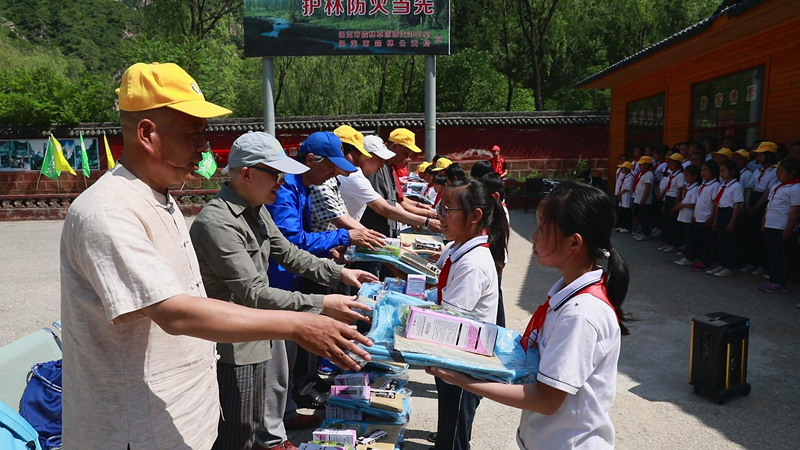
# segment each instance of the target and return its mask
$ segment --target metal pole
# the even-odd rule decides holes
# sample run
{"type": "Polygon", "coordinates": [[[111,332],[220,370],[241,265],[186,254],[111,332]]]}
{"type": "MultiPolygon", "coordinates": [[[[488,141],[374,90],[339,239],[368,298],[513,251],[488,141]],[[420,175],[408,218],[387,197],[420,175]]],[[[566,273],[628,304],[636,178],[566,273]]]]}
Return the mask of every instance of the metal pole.
{"type": "Polygon", "coordinates": [[[436,153],[436,56],[425,56],[425,99],[424,103],[425,107],[425,159],[430,162],[436,153]]]}
{"type": "Polygon", "coordinates": [[[264,93],[263,97],[264,105],[264,127],[266,132],[274,136],[275,134],[275,113],[274,90],[274,59],[269,57],[264,57],[262,60],[262,67],[263,89],[264,93]]]}

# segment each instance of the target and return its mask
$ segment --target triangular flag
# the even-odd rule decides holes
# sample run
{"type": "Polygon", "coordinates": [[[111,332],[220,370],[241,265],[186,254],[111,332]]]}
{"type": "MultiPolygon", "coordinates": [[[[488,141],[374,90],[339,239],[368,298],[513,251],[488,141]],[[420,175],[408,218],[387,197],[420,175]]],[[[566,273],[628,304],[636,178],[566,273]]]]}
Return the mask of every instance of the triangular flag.
{"type": "Polygon", "coordinates": [[[53,144],[55,164],[56,171],[60,174],[61,172],[66,171],[70,172],[72,175],[76,175],[76,173],[65,158],[61,144],[50,134],[50,139],[52,140],[53,144]]]}
{"type": "Polygon", "coordinates": [[[213,153],[210,147],[210,142],[208,145],[208,151],[204,152],[201,160],[198,165],[200,167],[195,172],[207,179],[210,179],[215,173],[218,167],[213,153]]]}
{"type": "Polygon", "coordinates": [[[82,162],[82,172],[85,177],[88,178],[90,177],[90,167],[88,157],[82,133],[80,133],[81,158],[82,162]]]}
{"type": "Polygon", "coordinates": [[[60,171],[56,169],[54,154],[54,148],[52,140],[48,139],[47,145],[44,157],[40,171],[42,174],[53,180],[57,180],[60,174],[60,171]]]}
{"type": "Polygon", "coordinates": [[[109,170],[114,168],[116,164],[113,158],[105,133],[103,135],[107,160],[108,164],[108,168],[109,170]]]}

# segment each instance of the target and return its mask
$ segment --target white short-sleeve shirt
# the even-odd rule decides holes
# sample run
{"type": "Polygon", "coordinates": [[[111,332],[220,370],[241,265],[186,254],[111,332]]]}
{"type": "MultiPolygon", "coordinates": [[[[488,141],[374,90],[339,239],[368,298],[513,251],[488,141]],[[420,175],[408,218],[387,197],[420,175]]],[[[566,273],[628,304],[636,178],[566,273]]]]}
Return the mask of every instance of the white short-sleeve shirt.
{"type": "Polygon", "coordinates": [[[754,191],[764,193],[772,189],[780,183],[777,177],[777,169],[774,165],[766,169],[761,168],[755,171],[753,175],[754,179],[754,191]]]}
{"type": "Polygon", "coordinates": [[[714,205],[714,200],[719,190],[720,186],[719,182],[715,179],[710,181],[704,181],[698,188],[697,200],[695,205],[694,214],[694,218],[697,223],[705,223],[712,213],[714,205]]]}
{"type": "Polygon", "coordinates": [[[449,257],[453,261],[444,287],[442,291],[442,302],[470,312],[484,322],[495,323],[497,318],[497,312],[499,301],[499,291],[497,271],[490,249],[480,245],[488,243],[488,236],[483,235],[473,238],[461,245],[456,245],[452,242],[447,245],[437,263],[438,267],[442,268],[449,257]]]}
{"type": "Polygon", "coordinates": [[[643,200],[645,189],[648,184],[652,186],[654,182],[654,176],[652,171],[648,171],[640,176],[638,183],[635,188],[634,197],[634,202],[637,204],[651,204],[653,200],[653,189],[651,188],[647,198],[643,200]]]}
{"type": "MultiPolygon", "coordinates": [[[[697,195],[699,188],[699,183],[696,182],[686,187],[685,195],[684,196],[680,203],[690,205],[695,205],[697,201],[697,195]]],[[[682,223],[691,223],[694,211],[693,208],[683,208],[679,211],[677,220],[682,223]]]]}
{"type": "Polygon", "coordinates": [[[624,208],[631,208],[632,204],[631,205],[632,195],[633,195],[631,191],[633,186],[634,177],[631,173],[627,173],[623,179],[621,191],[628,191],[621,194],[621,200],[620,205],[624,208]]]}
{"type": "Polygon", "coordinates": [[[718,206],[720,208],[728,208],[732,207],[737,203],[744,203],[744,198],[742,186],[735,178],[721,185],[720,190],[724,189],[719,199],[718,206]]]}
{"type": "Polygon", "coordinates": [[[678,194],[679,189],[685,187],[685,177],[682,171],[675,174],[671,174],[667,177],[667,184],[668,188],[666,191],[666,196],[676,198],[678,194]]]}
{"type": "Polygon", "coordinates": [[[625,174],[622,173],[620,168],[619,167],[616,171],[615,182],[615,190],[614,195],[619,195],[621,185],[620,181],[624,178],[625,174]]]}
{"type": "Polygon", "coordinates": [[[197,260],[184,218],[172,197],[153,190],[123,166],[119,164],[78,197],[69,209],[63,227],[61,242],[61,307],[63,326],[63,446],[69,449],[113,449],[176,448],[210,449],[216,439],[219,410],[215,343],[187,336],[171,336],[144,314],[142,309],[177,295],[206,296],[197,260]]]}
{"type": "MultiPolygon", "coordinates": [[[[685,169],[691,164],[691,161],[689,160],[687,160],[682,163],[682,168],[685,169]]],[[[708,161],[708,158],[707,159],[708,161]]]]}
{"type": "Polygon", "coordinates": [[[588,286],[598,282],[604,274],[600,269],[585,274],[566,286],[562,277],[550,290],[550,306],[538,338],[540,358],[538,381],[568,394],[560,408],[551,416],[523,410],[517,436],[517,442],[520,449],[613,449],[615,442],[615,431],[609,413],[615,399],[618,361],[620,352],[621,330],[614,310],[601,300],[587,293],[570,297],[588,286]]]}
{"type": "MultiPolygon", "coordinates": [[[[786,228],[792,206],[800,206],[800,184],[789,184],[785,185],[781,184],[770,191],[769,197],[769,201],[766,208],[765,219],[765,228],[783,230],[786,228]]],[[[793,224],[793,230],[798,225],[793,224]]]]}
{"type": "Polygon", "coordinates": [[[754,179],[752,170],[750,170],[747,166],[740,171],[739,180],[745,190],[754,188],[754,182],[753,184],[754,179]]]}
{"type": "Polygon", "coordinates": [[[360,221],[367,207],[368,203],[382,198],[375,190],[360,168],[357,168],[356,172],[350,173],[347,177],[339,175],[338,178],[340,185],[339,190],[347,211],[356,221],[360,221]]]}

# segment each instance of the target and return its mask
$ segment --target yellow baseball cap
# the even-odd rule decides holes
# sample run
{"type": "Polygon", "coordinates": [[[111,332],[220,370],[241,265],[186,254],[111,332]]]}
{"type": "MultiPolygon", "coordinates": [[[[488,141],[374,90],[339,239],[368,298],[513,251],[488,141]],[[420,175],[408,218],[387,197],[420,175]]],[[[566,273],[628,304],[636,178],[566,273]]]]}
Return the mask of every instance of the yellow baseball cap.
{"type": "Polygon", "coordinates": [[[123,75],[120,86],[116,91],[118,95],[120,110],[131,112],[144,111],[164,107],[170,108],[198,118],[211,118],[231,114],[230,110],[206,101],[195,80],[180,67],[174,63],[158,64],[136,63],[128,68],[123,75]]]}
{"type": "Polygon", "coordinates": [[[750,159],[750,152],[749,152],[745,149],[740,149],[736,151],[735,154],[737,154],[748,160],[750,159]]]}
{"type": "Polygon", "coordinates": [[[767,141],[763,141],[756,150],[753,151],[756,153],[762,153],[766,152],[777,153],[778,148],[776,144],[772,142],[767,141]]]}
{"type": "Polygon", "coordinates": [[[711,153],[714,155],[722,155],[728,157],[729,159],[733,157],[733,153],[730,149],[726,148],[722,148],[718,151],[714,152],[711,153]]]}
{"type": "Polygon", "coordinates": [[[417,174],[424,172],[431,164],[431,162],[424,161],[418,165],[415,171],[417,174]]]}
{"type": "Polygon", "coordinates": [[[683,164],[684,158],[680,153],[676,152],[671,155],[668,158],[676,161],[683,164]]]}
{"type": "Polygon", "coordinates": [[[627,161],[617,166],[619,168],[625,168],[631,170],[635,169],[634,168],[634,165],[629,161],[627,161]]]}
{"type": "Polygon", "coordinates": [[[372,155],[364,149],[364,135],[348,125],[342,125],[334,130],[334,134],[339,137],[342,142],[350,144],[357,148],[362,154],[368,158],[372,158],[372,155]]]}
{"type": "Polygon", "coordinates": [[[415,134],[409,130],[404,128],[399,128],[392,131],[389,138],[390,142],[396,143],[404,146],[416,153],[420,153],[423,151],[415,145],[415,134]]]}
{"type": "Polygon", "coordinates": [[[435,172],[443,170],[449,167],[449,166],[454,163],[450,160],[446,158],[439,158],[436,163],[433,169],[431,170],[435,172]]]}
{"type": "Polygon", "coordinates": [[[643,156],[635,163],[640,164],[653,164],[652,158],[649,156],[643,156]]]}

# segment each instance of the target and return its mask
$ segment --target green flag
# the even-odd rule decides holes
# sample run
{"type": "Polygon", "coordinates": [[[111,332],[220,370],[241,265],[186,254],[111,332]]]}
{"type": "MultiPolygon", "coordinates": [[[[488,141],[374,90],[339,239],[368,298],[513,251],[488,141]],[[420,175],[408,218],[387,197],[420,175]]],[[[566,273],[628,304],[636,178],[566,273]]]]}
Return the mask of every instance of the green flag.
{"type": "Polygon", "coordinates": [[[52,139],[48,139],[48,141],[44,157],[40,171],[44,175],[53,180],[57,180],[60,175],[61,171],[56,169],[55,158],[54,154],[55,150],[53,144],[52,139]]]}
{"type": "Polygon", "coordinates": [[[210,179],[215,173],[217,169],[217,164],[209,143],[208,146],[209,150],[206,152],[204,152],[201,160],[198,165],[200,167],[195,172],[207,179],[210,179]]]}
{"type": "Polygon", "coordinates": [[[86,178],[90,178],[90,167],[88,157],[82,133],[80,133],[81,158],[82,160],[82,170],[83,174],[86,178]]]}

